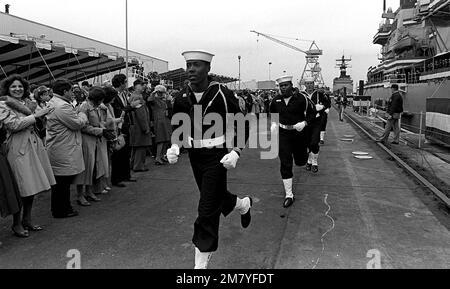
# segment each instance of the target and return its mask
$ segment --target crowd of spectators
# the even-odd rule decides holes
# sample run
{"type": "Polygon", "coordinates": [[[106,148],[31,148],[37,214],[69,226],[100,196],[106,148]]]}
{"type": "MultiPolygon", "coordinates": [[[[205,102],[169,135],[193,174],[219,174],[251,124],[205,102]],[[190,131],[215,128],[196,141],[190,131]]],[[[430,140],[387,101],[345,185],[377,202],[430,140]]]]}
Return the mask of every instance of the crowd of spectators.
{"type": "Polygon", "coordinates": [[[254,114],[258,116],[261,113],[268,113],[271,101],[276,96],[277,92],[272,90],[259,90],[255,91],[247,90],[243,90],[242,92],[238,92],[237,95],[241,100],[244,105],[245,102],[245,112],[254,114]]]}
{"type": "Polygon", "coordinates": [[[78,212],[72,207],[71,190],[76,191],[76,201],[79,206],[91,206],[93,202],[100,202],[101,195],[110,193],[113,187],[125,188],[128,182],[137,182],[132,177],[131,172],[144,172],[149,170],[148,159],[153,156],[155,165],[162,166],[168,163],[164,153],[170,145],[172,129],[170,122],[174,94],[178,91],[168,91],[166,87],[137,80],[129,88],[126,75],[118,74],[109,82],[99,85],[91,85],[87,82],[75,84],[63,79],[55,81],[51,87],[30,85],[25,79],[18,75],[9,76],[0,83],[0,215],[4,218],[13,215],[12,231],[17,237],[26,238],[30,236],[30,232],[40,231],[44,229],[32,221],[32,210],[35,196],[44,193],[51,193],[51,213],[54,218],[68,218],[78,216],[78,212]]]}
{"type": "MultiPolygon", "coordinates": [[[[54,218],[68,218],[78,216],[78,212],[72,206],[74,200],[80,206],[89,207],[94,202],[101,202],[101,196],[110,193],[113,187],[124,188],[126,183],[138,181],[132,177],[131,172],[147,172],[150,168],[148,160],[153,158],[155,166],[163,166],[169,164],[165,153],[170,146],[172,130],[171,122],[173,102],[176,97],[182,97],[184,88],[177,90],[169,89],[157,83],[148,83],[139,79],[128,85],[126,75],[118,74],[112,80],[99,85],[91,85],[87,82],[79,84],[62,79],[55,81],[50,87],[31,85],[19,75],[13,75],[0,82],[0,209],[1,217],[13,216],[12,231],[17,237],[26,238],[30,236],[30,232],[40,231],[44,229],[32,221],[32,210],[35,196],[44,193],[51,193],[51,213],[54,218]],[[71,199],[71,192],[76,192],[76,200],[71,199]]],[[[255,91],[246,90],[236,93],[243,111],[257,115],[268,112],[272,99],[277,95],[275,91],[255,91]]]]}

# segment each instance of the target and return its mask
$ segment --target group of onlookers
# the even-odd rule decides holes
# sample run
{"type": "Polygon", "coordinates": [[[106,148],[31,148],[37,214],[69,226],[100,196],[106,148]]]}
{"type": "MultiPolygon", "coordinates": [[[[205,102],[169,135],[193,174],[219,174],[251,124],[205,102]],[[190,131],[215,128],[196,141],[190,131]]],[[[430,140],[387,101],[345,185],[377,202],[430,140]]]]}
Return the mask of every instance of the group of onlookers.
{"type": "Polygon", "coordinates": [[[236,94],[237,96],[243,100],[245,104],[245,111],[248,113],[252,113],[258,115],[261,113],[268,113],[269,111],[270,104],[272,100],[276,95],[276,91],[264,91],[262,90],[253,92],[249,90],[245,90],[236,94]]]}
{"type": "Polygon", "coordinates": [[[77,193],[77,203],[81,206],[91,206],[91,202],[100,202],[99,195],[108,194],[112,186],[126,188],[125,182],[137,182],[131,176],[131,171],[139,172],[148,171],[145,159],[153,154],[156,165],[163,165],[167,163],[164,153],[170,143],[171,129],[170,123],[172,100],[164,86],[149,87],[140,79],[134,83],[130,93],[125,75],[119,74],[112,79],[111,85],[91,87],[86,81],[80,86],[65,80],[56,80],[50,88],[43,86],[35,87],[31,94],[28,82],[19,75],[13,75],[1,81],[0,88],[0,213],[2,217],[13,216],[12,231],[17,237],[28,238],[31,231],[42,231],[42,227],[35,224],[32,219],[32,209],[35,195],[45,192],[51,192],[51,212],[54,218],[65,218],[77,216],[78,212],[73,209],[71,201],[71,186],[75,184],[77,193]]]}

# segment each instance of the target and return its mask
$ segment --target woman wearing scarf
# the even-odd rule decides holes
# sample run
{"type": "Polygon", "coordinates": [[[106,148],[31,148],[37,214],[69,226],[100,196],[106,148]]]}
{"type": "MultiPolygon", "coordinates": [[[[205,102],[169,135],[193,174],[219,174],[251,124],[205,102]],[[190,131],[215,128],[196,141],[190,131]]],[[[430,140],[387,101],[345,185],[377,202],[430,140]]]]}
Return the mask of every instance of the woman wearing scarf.
{"type": "Polygon", "coordinates": [[[17,181],[23,205],[23,228],[27,231],[23,231],[19,226],[14,226],[12,229],[15,235],[19,237],[29,237],[28,231],[41,231],[42,227],[33,224],[31,214],[35,195],[50,190],[52,185],[56,183],[47,153],[42,141],[36,133],[35,128],[36,119],[42,118],[54,109],[47,107],[33,114],[35,107],[29,98],[29,85],[20,75],[12,75],[4,80],[0,85],[0,95],[4,95],[0,99],[0,117],[7,131],[7,139],[6,144],[7,158],[13,173],[17,181]]]}

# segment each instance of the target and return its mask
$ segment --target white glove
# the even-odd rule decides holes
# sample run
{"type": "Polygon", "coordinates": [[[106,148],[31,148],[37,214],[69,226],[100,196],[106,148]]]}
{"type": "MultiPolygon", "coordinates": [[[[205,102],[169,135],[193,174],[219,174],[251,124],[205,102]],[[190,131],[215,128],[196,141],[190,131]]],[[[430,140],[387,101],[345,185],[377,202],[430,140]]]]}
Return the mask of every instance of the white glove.
{"type": "Polygon", "coordinates": [[[299,132],[303,131],[306,126],[306,122],[303,122],[299,123],[295,125],[294,124],[294,129],[298,131],[299,132]]]}
{"type": "Polygon", "coordinates": [[[319,112],[323,110],[324,108],[324,106],[320,104],[317,104],[316,106],[316,110],[319,112]]]}
{"type": "Polygon", "coordinates": [[[277,132],[278,124],[274,122],[273,124],[272,122],[271,129],[271,134],[275,134],[277,132]]]}
{"type": "Polygon", "coordinates": [[[325,112],[327,114],[329,114],[330,110],[331,109],[326,109],[325,112]]]}
{"type": "Polygon", "coordinates": [[[239,156],[235,151],[232,151],[232,152],[224,156],[224,158],[219,162],[222,163],[227,170],[233,169],[236,168],[237,164],[238,161],[240,157],[239,156]]]}
{"type": "Polygon", "coordinates": [[[170,164],[175,164],[179,161],[178,160],[180,153],[180,149],[178,145],[174,144],[173,144],[171,148],[167,151],[167,158],[170,164]]]}

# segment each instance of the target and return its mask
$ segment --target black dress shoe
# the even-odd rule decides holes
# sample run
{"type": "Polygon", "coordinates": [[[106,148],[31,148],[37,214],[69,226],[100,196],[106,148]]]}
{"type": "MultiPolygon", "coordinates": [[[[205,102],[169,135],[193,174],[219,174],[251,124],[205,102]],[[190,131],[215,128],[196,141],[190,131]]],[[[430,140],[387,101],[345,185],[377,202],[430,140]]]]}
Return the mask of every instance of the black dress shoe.
{"type": "Polygon", "coordinates": [[[306,167],[306,171],[311,171],[312,169],[312,164],[307,164],[306,167]]]}
{"type": "Polygon", "coordinates": [[[293,205],[294,201],[294,198],[286,198],[283,204],[284,209],[285,208],[288,208],[293,205]]]}
{"type": "Polygon", "coordinates": [[[124,188],[127,186],[125,184],[121,183],[116,183],[118,184],[113,184],[114,187],[124,188]]]}
{"type": "Polygon", "coordinates": [[[399,142],[392,142],[391,144],[395,145],[399,145],[399,142]]]}
{"type": "Polygon", "coordinates": [[[321,142],[318,144],[323,145],[326,143],[324,141],[319,141],[321,142]]]}
{"type": "Polygon", "coordinates": [[[314,173],[318,173],[319,171],[319,170],[318,166],[313,166],[312,169],[313,174],[314,173]]]}
{"type": "Polygon", "coordinates": [[[14,235],[19,238],[29,238],[30,236],[28,231],[26,229],[24,232],[20,233],[14,229],[14,227],[11,228],[11,229],[14,235]]]}
{"type": "Polygon", "coordinates": [[[65,214],[59,215],[54,215],[52,216],[56,219],[62,219],[75,217],[80,215],[79,214],[77,211],[72,211],[70,212],[65,214]]]}
{"type": "Polygon", "coordinates": [[[130,178],[130,179],[124,181],[124,182],[128,182],[133,183],[137,182],[137,179],[130,178]]]}
{"type": "Polygon", "coordinates": [[[241,215],[241,224],[244,229],[248,228],[251,222],[251,209],[253,205],[253,199],[250,197],[249,196],[250,202],[250,209],[248,211],[245,215],[241,215]]]}
{"type": "Polygon", "coordinates": [[[24,229],[30,232],[37,232],[45,230],[42,228],[44,227],[42,227],[38,225],[31,225],[23,224],[24,229]]]}

